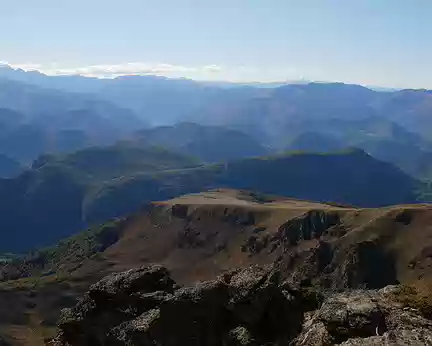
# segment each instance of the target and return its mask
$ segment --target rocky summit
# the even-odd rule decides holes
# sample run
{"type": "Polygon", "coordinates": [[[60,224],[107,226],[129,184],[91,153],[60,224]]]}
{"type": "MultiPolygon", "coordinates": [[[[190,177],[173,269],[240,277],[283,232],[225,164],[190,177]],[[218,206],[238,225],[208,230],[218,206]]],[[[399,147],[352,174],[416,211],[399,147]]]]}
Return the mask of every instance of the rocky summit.
{"type": "Polygon", "coordinates": [[[396,286],[388,286],[379,290],[355,290],[329,294],[293,287],[282,279],[281,273],[276,268],[255,266],[226,272],[214,280],[201,282],[193,286],[181,287],[171,277],[167,269],[162,266],[148,266],[110,275],[93,285],[75,307],[63,310],[59,325],[59,334],[48,343],[53,346],[109,346],[114,345],[165,346],[216,346],[220,345],[233,346],[284,345],[313,346],[336,345],[432,345],[432,322],[422,317],[417,310],[403,307],[393,299],[396,286]]]}

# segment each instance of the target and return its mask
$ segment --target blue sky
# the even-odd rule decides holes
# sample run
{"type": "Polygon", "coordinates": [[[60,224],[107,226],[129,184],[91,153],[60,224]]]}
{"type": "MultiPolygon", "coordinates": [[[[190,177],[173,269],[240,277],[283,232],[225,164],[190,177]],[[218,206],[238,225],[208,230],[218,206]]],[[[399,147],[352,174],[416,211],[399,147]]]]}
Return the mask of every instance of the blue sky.
{"type": "Polygon", "coordinates": [[[348,82],[379,86],[432,88],[432,0],[166,0],[2,0],[0,6],[0,60],[17,67],[40,70],[49,73],[78,73],[86,75],[102,76],[137,73],[152,73],[170,76],[212,80],[251,81],[279,81],[303,79],[348,82]]]}

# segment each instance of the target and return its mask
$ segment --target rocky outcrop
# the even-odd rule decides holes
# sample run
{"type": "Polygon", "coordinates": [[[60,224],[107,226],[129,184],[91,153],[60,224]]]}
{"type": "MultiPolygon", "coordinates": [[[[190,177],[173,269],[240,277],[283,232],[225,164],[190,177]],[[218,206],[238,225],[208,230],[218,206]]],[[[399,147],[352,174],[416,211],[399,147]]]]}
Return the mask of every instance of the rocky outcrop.
{"type": "Polygon", "coordinates": [[[300,240],[305,240],[318,239],[327,231],[340,223],[340,215],[336,212],[331,212],[312,210],[303,215],[290,220],[280,226],[277,233],[272,240],[280,243],[287,247],[293,246],[297,245],[300,240]]]}
{"type": "Polygon", "coordinates": [[[116,345],[238,345],[287,344],[297,336],[300,331],[303,317],[300,301],[293,292],[283,286],[277,273],[267,268],[253,267],[227,273],[213,281],[203,282],[192,287],[182,288],[176,286],[164,267],[152,266],[109,276],[91,287],[88,293],[74,308],[63,311],[59,325],[60,331],[59,336],[51,343],[55,345],[78,345],[83,346],[116,345]]]}
{"type": "Polygon", "coordinates": [[[281,279],[280,271],[271,268],[254,266],[249,268],[231,271],[212,281],[203,282],[191,287],[179,287],[171,278],[167,270],[160,266],[151,266],[108,276],[90,288],[89,292],[74,308],[64,310],[59,325],[59,334],[50,344],[57,346],[116,345],[163,346],[197,345],[204,346],[258,346],[263,345],[272,346],[292,345],[303,346],[348,345],[432,345],[432,322],[421,317],[417,311],[404,308],[391,299],[394,290],[390,287],[382,290],[358,290],[327,295],[321,304],[317,296],[300,289],[294,289],[281,279]]]}
{"type": "Polygon", "coordinates": [[[420,316],[418,311],[403,307],[391,299],[393,289],[389,287],[378,291],[374,290],[359,290],[335,294],[325,299],[320,309],[312,313],[307,314],[305,318],[302,331],[295,341],[295,345],[302,346],[341,345],[432,345],[432,322],[420,316]]]}

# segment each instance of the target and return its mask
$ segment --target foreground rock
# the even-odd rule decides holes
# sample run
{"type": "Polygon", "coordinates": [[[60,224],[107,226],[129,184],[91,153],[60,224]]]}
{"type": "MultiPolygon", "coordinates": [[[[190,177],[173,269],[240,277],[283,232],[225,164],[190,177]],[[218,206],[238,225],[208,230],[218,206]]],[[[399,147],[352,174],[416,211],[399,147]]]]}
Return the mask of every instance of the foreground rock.
{"type": "Polygon", "coordinates": [[[215,280],[200,283],[195,286],[186,288],[178,287],[164,267],[151,266],[108,276],[90,288],[89,292],[74,308],[64,310],[59,326],[60,332],[51,345],[75,346],[98,345],[178,346],[183,345],[197,346],[242,345],[256,346],[261,345],[304,345],[315,346],[339,344],[344,345],[432,345],[432,323],[420,316],[416,311],[404,309],[390,299],[389,290],[373,291],[360,290],[331,295],[326,298],[320,308],[314,311],[307,311],[316,308],[316,296],[293,289],[283,282],[279,272],[268,268],[252,267],[227,273],[215,280]]]}
{"type": "Polygon", "coordinates": [[[59,326],[61,332],[53,344],[66,345],[206,345],[259,345],[269,342],[276,344],[286,344],[295,338],[300,331],[303,318],[299,299],[288,290],[284,289],[278,275],[264,268],[253,267],[239,271],[232,271],[213,281],[204,282],[190,288],[178,288],[164,267],[152,266],[109,276],[90,288],[87,296],[72,309],[64,311],[59,326]]]}
{"type": "Polygon", "coordinates": [[[432,345],[432,322],[420,316],[416,310],[404,308],[399,304],[392,300],[394,290],[389,287],[381,290],[359,290],[335,294],[327,297],[318,311],[306,314],[301,334],[297,338],[295,344],[299,346],[340,345],[432,345]]]}

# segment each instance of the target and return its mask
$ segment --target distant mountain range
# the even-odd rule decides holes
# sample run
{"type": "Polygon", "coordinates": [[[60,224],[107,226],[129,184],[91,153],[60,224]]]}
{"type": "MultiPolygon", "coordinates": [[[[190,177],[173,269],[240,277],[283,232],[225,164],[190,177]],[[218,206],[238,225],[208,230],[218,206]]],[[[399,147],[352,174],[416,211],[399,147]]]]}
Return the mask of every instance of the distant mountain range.
{"type": "Polygon", "coordinates": [[[199,129],[190,123],[236,130],[244,145],[247,135],[251,150],[234,152],[235,142],[231,139],[232,158],[279,152],[292,149],[323,150],[356,146],[379,158],[395,164],[416,177],[426,178],[431,172],[427,159],[431,150],[432,130],[432,92],[425,90],[409,90],[379,91],[360,86],[337,83],[297,83],[285,85],[259,85],[203,83],[185,79],[172,79],[154,76],[126,76],[113,79],[100,79],[77,76],[47,76],[37,72],[27,72],[3,66],[0,70],[0,152],[26,165],[42,153],[70,152],[92,145],[110,145],[121,139],[138,142],[146,141],[200,157],[205,160],[214,161],[226,158],[225,154],[207,152],[216,149],[214,143],[199,143],[204,140],[212,141],[205,131],[215,132],[216,128],[199,129]],[[149,125],[164,125],[158,129],[149,129],[149,125]],[[186,141],[187,136],[194,136],[190,141],[186,141]],[[174,137],[179,138],[179,143],[175,143],[174,137]],[[202,138],[198,140],[199,131],[202,138]]]}
{"type": "Polygon", "coordinates": [[[118,106],[96,96],[47,88],[37,85],[3,79],[0,76],[0,152],[23,163],[29,163],[42,153],[72,151],[90,145],[102,145],[114,143],[124,135],[147,125],[137,117],[132,111],[118,106]]]}
{"type": "Polygon", "coordinates": [[[425,90],[406,90],[379,92],[361,86],[336,83],[299,83],[288,85],[233,85],[229,86],[151,76],[128,76],[111,79],[100,79],[71,76],[50,77],[36,72],[31,73],[3,67],[0,72],[0,176],[7,179],[0,180],[0,229],[10,232],[3,240],[0,251],[20,251],[40,245],[45,245],[91,224],[132,212],[148,201],[173,197],[177,195],[217,187],[228,187],[255,190],[300,198],[368,206],[374,206],[430,200],[429,184],[424,182],[432,177],[432,92],[425,90]]]}

